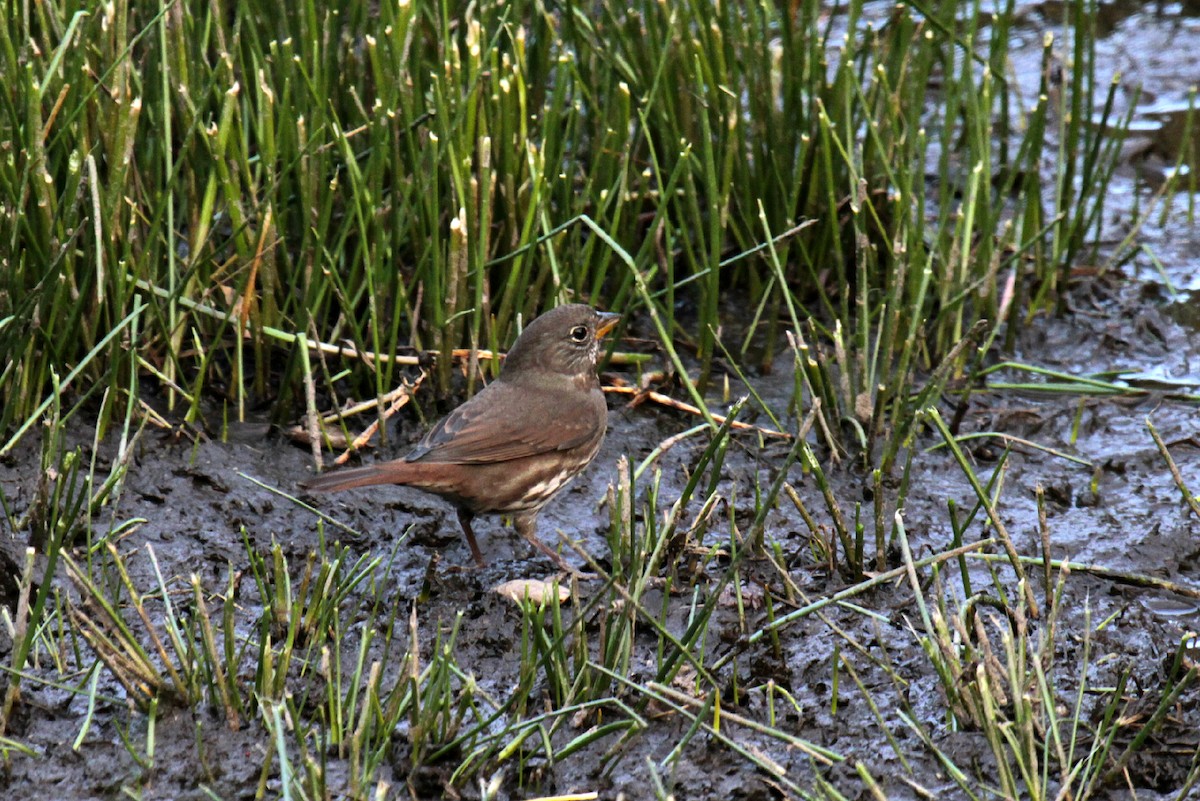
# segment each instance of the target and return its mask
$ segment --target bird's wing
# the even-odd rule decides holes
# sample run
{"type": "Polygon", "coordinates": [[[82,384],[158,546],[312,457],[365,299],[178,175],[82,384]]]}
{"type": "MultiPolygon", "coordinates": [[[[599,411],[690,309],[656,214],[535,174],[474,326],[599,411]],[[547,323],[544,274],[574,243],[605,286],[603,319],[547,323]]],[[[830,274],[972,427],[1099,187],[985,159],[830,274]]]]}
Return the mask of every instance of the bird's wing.
{"type": "Polygon", "coordinates": [[[592,394],[563,393],[552,403],[546,402],[544,395],[532,401],[510,384],[497,380],[485,390],[456,409],[433,428],[403,460],[408,461],[466,464],[481,464],[507,461],[558,450],[566,450],[583,445],[603,433],[605,421],[597,412],[592,394]],[[554,421],[550,426],[547,417],[552,414],[554,421]]]}

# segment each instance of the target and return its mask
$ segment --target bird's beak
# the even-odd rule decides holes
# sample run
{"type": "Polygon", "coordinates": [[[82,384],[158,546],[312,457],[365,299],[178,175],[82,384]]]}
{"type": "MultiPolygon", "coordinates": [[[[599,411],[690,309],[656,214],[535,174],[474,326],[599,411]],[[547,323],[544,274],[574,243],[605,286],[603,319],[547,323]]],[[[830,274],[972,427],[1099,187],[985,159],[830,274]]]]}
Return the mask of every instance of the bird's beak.
{"type": "Polygon", "coordinates": [[[614,328],[621,319],[621,315],[612,313],[596,312],[600,322],[596,329],[595,339],[600,340],[614,328]]]}

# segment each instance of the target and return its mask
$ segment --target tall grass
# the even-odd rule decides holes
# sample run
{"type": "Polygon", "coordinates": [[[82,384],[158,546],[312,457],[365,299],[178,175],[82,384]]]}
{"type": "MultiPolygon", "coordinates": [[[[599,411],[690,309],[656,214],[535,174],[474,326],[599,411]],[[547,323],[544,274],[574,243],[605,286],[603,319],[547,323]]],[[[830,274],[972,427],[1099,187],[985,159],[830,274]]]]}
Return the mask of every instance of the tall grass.
{"type": "Polygon", "coordinates": [[[1011,4],[994,15],[953,3],[901,5],[889,17],[868,20],[859,1],[832,15],[818,5],[655,3],[569,5],[552,12],[535,2],[278,4],[247,0],[231,5],[117,2],[78,9],[60,2],[14,5],[0,44],[7,89],[0,123],[8,156],[0,161],[0,347],[5,353],[0,430],[32,418],[60,375],[72,373],[71,397],[127,388],[132,371],[189,421],[213,401],[237,417],[266,402],[282,417],[299,409],[305,370],[315,370],[327,392],[373,398],[399,383],[395,352],[409,346],[438,353],[436,388],[448,390],[453,347],[504,347],[523,318],[559,301],[580,300],[629,311],[653,303],[702,391],[719,353],[773,362],[784,326],[803,336],[824,384],[800,386],[801,397],[821,396],[838,446],[890,467],[911,418],[910,396],[931,374],[942,384],[965,368],[933,373],[979,319],[989,336],[1057,298],[1069,266],[1094,235],[1116,148],[1083,120],[1097,110],[1089,4],[1071,4],[1068,68],[1052,86],[1054,44],[1048,41],[1039,102],[1024,110],[1005,78],[1011,4]],[[350,344],[377,356],[348,361],[326,354],[311,368],[293,345],[297,336],[350,344]],[[723,292],[755,311],[732,322],[721,313],[723,292]],[[1056,147],[1057,180],[1043,182],[1046,144],[1056,147]],[[1005,282],[1033,288],[1007,304],[1005,282]]]}

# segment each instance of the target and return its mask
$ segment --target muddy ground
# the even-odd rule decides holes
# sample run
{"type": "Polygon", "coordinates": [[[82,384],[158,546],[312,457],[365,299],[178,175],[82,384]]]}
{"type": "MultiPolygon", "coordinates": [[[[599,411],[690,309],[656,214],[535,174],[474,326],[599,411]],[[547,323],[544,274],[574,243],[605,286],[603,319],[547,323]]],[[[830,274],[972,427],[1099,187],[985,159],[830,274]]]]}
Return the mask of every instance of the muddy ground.
{"type": "MultiPolygon", "coordinates": [[[[1146,427],[1150,418],[1194,491],[1200,491],[1200,413],[1192,403],[1170,399],[1171,389],[1200,392],[1200,234],[1185,218],[1186,197],[1169,216],[1140,233],[1168,272],[1146,258],[1104,275],[1080,264],[1063,315],[1034,319],[1009,357],[1069,373],[1124,372],[1154,390],[1137,398],[1100,399],[999,392],[974,395],[961,431],[1000,431],[1081,457],[1093,468],[1018,443],[1008,459],[1000,497],[1002,516],[1022,554],[1040,554],[1035,489],[1045,487],[1053,556],[1125,573],[1147,575],[1200,589],[1200,520],[1187,509],[1146,427]]],[[[802,708],[779,721],[781,729],[841,752],[849,761],[818,772],[850,797],[866,797],[852,763],[861,759],[892,799],[918,795],[860,690],[845,680],[832,704],[834,654],[852,662],[920,785],[942,798],[961,797],[936,757],[903,723],[897,711],[907,704],[957,765],[990,776],[991,751],[978,732],[949,730],[935,676],[918,643],[912,590],[901,581],[855,599],[877,616],[831,605],[825,618],[863,646],[871,658],[854,651],[813,616],[781,631],[779,652],[762,643],[736,661],[737,685],[751,688],[771,679],[794,695],[802,708]],[[888,662],[908,684],[899,689],[872,658],[888,662]]],[[[255,482],[289,492],[312,470],[310,454],[264,422],[232,426],[227,441],[195,434],[145,429],[120,497],[92,526],[106,533],[113,522],[141,519],[119,542],[140,587],[153,586],[145,548],[152,545],[165,575],[181,581],[194,574],[214,593],[247,561],[242,532],[259,554],[278,542],[294,567],[320,546],[316,514],[255,482]]],[[[13,752],[0,772],[0,788],[27,799],[254,797],[266,738],[257,721],[231,733],[213,706],[193,713],[165,708],[155,730],[156,764],[149,777],[123,743],[127,728],[143,738],[144,719],[119,702],[101,702],[81,747],[71,749],[86,709],[78,693],[28,681],[8,736],[33,749],[33,758],[13,752]]],[[[490,563],[484,570],[456,570],[471,561],[450,508],[437,499],[400,487],[322,497],[313,504],[361,534],[324,529],[359,554],[390,555],[401,532],[407,538],[383,573],[389,596],[406,611],[413,605],[428,632],[464,613],[455,659],[488,693],[503,698],[513,685],[519,612],[490,588],[511,578],[548,576],[551,568],[498,520],[482,521],[476,528],[490,563]]],[[[1101,685],[1128,671],[1129,738],[1157,705],[1181,642],[1200,627],[1200,604],[1186,597],[1076,570],[1066,582],[1057,663],[1065,672],[1078,665],[1087,620],[1093,629],[1090,684],[1101,685]]],[[[696,424],[681,413],[646,403],[633,409],[612,395],[609,436],[593,466],[542,513],[541,532],[549,542],[562,530],[603,562],[609,513],[601,504],[622,455],[637,463],[664,439],[696,424]]],[[[647,760],[662,760],[685,734],[687,722],[664,714],[603,765],[612,742],[602,740],[563,763],[508,766],[499,798],[596,790],[601,798],[649,798],[647,760]]],[[[1192,686],[1176,701],[1155,738],[1098,797],[1175,798],[1200,748],[1200,690],[1192,686]]],[[[946,500],[969,507],[973,495],[962,473],[928,431],[921,438],[903,518],[918,555],[946,549],[952,538],[946,500]]],[[[667,774],[679,799],[752,799],[781,797],[772,778],[701,733],[667,774]]],[[[719,509],[709,545],[726,535],[730,515],[744,526],[757,482],[768,486],[788,446],[743,435],[725,463],[721,487],[743,500],[737,509],[719,509]]],[[[814,559],[810,534],[790,503],[784,502],[769,516],[767,536],[781,544],[792,581],[810,597],[828,596],[845,583],[814,559]]],[[[33,444],[0,466],[0,484],[14,520],[29,506],[40,467],[38,449],[33,444]]],[[[434,766],[410,777],[403,737],[398,734],[394,760],[380,771],[397,792],[408,782],[422,798],[442,795],[447,777],[434,766]]],[[[769,755],[798,783],[808,786],[817,770],[806,756],[747,730],[734,730],[740,741],[769,755]]],[[[661,458],[663,499],[676,498],[705,441],[692,437],[661,458]]],[[[1198,36],[1193,18],[1176,18],[1163,28],[1134,15],[1117,20],[1114,36],[1154,33],[1186,56],[1179,37],[1198,36]]],[[[1145,191],[1143,161],[1132,162],[1113,189],[1113,240],[1130,226],[1120,200],[1145,191]]],[[[372,459],[399,455],[423,430],[415,415],[404,415],[372,459]]],[[[83,419],[71,422],[71,436],[103,474],[116,446],[110,436],[93,455],[91,429],[83,419]]],[[[845,467],[832,472],[843,508],[870,497],[866,478],[845,467]]],[[[766,398],[785,399],[793,383],[787,358],[753,381],[766,398]]],[[[738,632],[735,610],[721,607],[710,644],[712,658],[732,648],[738,632]]],[[[813,480],[794,467],[789,480],[812,511],[824,508],[813,480]]],[[[1003,445],[979,441],[969,450],[982,477],[988,475],[1003,445]]],[[[6,567],[18,563],[28,532],[7,531],[0,542],[6,567]]],[[[741,702],[745,715],[762,718],[763,695],[750,691],[741,702]]],[[[668,618],[681,626],[690,598],[670,597],[668,618]]],[[[102,671],[100,693],[120,699],[123,689],[102,671]]],[[[0,663],[9,664],[11,641],[0,627],[0,663]]],[[[260,611],[249,590],[241,603],[248,621],[260,611]]],[[[344,601],[347,620],[363,614],[355,595],[344,601]]],[[[455,789],[467,798],[479,795],[474,779],[455,789]]],[[[762,608],[749,610],[751,629],[765,620],[762,608]]],[[[346,767],[330,758],[331,785],[346,767]]],[[[43,663],[30,673],[48,679],[55,671],[43,663]]],[[[1112,45],[1118,61],[1135,50],[1112,45]]],[[[59,679],[77,684],[81,672],[59,679]]]]}
{"type": "MultiPolygon", "coordinates": [[[[1200,418],[1195,407],[1154,394],[1135,400],[1066,400],[986,393],[973,400],[963,430],[999,430],[1087,458],[1095,470],[1019,445],[1009,458],[1000,508],[1022,554],[1039,553],[1034,487],[1046,487],[1054,556],[1200,587],[1200,521],[1185,509],[1144,423],[1151,416],[1185,477],[1200,478],[1200,418]]],[[[197,575],[215,591],[247,560],[240,530],[261,554],[277,541],[294,566],[319,547],[314,513],[248,480],[288,490],[311,469],[308,453],[266,426],[236,427],[230,442],[198,442],[148,429],[112,519],[145,519],[120,542],[141,587],[153,586],[147,562],[135,553],[152,545],[167,576],[197,575]]],[[[497,520],[479,526],[488,568],[459,572],[470,560],[449,507],[414,490],[386,488],[319,499],[319,508],[362,533],[361,538],[336,535],[357,553],[390,554],[397,532],[410,532],[386,573],[389,595],[431,629],[465,612],[456,655],[459,666],[475,675],[481,688],[501,698],[512,685],[519,612],[489,589],[513,577],[543,577],[552,571],[497,520]],[[440,558],[431,583],[426,570],[440,558]]],[[[149,783],[123,744],[121,729],[140,725],[123,704],[102,704],[78,752],[67,745],[79,731],[84,701],[66,691],[29,684],[11,736],[34,748],[39,757],[13,756],[0,783],[27,798],[118,798],[126,786],[142,786],[146,798],[206,798],[200,783],[227,799],[253,797],[264,735],[256,722],[230,733],[217,713],[167,712],[156,726],[157,766],[149,783]]],[[[1047,367],[1076,371],[1116,365],[1161,367],[1168,375],[1193,375],[1200,356],[1196,332],[1173,321],[1173,302],[1149,284],[1081,280],[1071,294],[1075,312],[1031,328],[1022,352],[1047,367]]],[[[1076,572],[1067,582],[1060,662],[1066,672],[1078,659],[1086,606],[1093,622],[1112,619],[1094,638],[1093,684],[1130,670],[1129,697],[1154,710],[1180,640],[1200,622],[1200,606],[1185,598],[1076,572]]],[[[831,713],[831,660],[840,641],[819,620],[812,617],[783,631],[781,654],[764,646],[749,650],[736,664],[743,688],[773,680],[797,697],[803,710],[781,723],[788,731],[866,763],[895,799],[910,795],[874,717],[854,687],[841,686],[836,714],[831,713]]],[[[909,683],[907,699],[958,765],[987,764],[990,752],[979,733],[947,731],[935,677],[916,640],[912,590],[900,582],[857,599],[887,622],[831,606],[827,618],[896,669],[909,683]]],[[[695,423],[679,413],[646,404],[632,410],[613,398],[609,438],[592,468],[545,511],[542,533],[566,532],[603,561],[608,511],[598,507],[622,454],[637,463],[661,440],[695,423]]],[[[663,758],[684,734],[687,722],[668,715],[659,719],[601,771],[599,761],[610,741],[555,766],[531,765],[522,790],[510,773],[505,797],[594,789],[603,797],[646,798],[645,760],[663,758]]],[[[971,490],[944,451],[920,452],[914,460],[913,488],[903,514],[918,553],[945,549],[950,541],[946,499],[970,506],[971,490]]],[[[1183,781],[1200,741],[1196,720],[1200,694],[1194,687],[1179,699],[1161,739],[1129,765],[1128,780],[1142,798],[1170,798],[1183,781]]],[[[678,798],[778,798],[767,776],[701,735],[671,774],[678,798]]],[[[897,687],[869,660],[850,655],[924,787],[953,799],[957,791],[897,717],[897,687]]],[[[768,537],[780,542],[791,563],[790,578],[811,598],[834,593],[844,582],[812,560],[809,533],[786,502],[769,518],[768,537]]],[[[722,478],[746,499],[758,473],[768,479],[787,448],[781,443],[761,450],[746,436],[743,447],[732,449],[722,478]]],[[[38,463],[27,455],[0,467],[4,493],[19,513],[29,498],[38,463]]],[[[684,467],[694,462],[704,443],[685,441],[662,458],[664,498],[679,495],[684,467]]],[[[806,757],[742,732],[803,784],[813,771],[806,757]]],[[[841,469],[837,492],[847,506],[864,496],[865,480],[841,469]]],[[[721,609],[715,628],[724,637],[713,657],[730,648],[738,630],[733,609],[721,609]]],[[[421,430],[412,420],[403,423],[379,456],[401,452],[421,430]]],[[[814,483],[794,467],[790,480],[812,510],[822,508],[814,483]]],[[[426,769],[413,785],[424,798],[441,795],[444,775],[426,769]]],[[[829,781],[849,792],[859,784],[848,763],[822,771],[829,781]]],[[[406,770],[402,744],[382,776],[403,788],[406,770]]],[[[768,397],[791,384],[786,368],[758,381],[768,397]]],[[[1001,450],[995,442],[972,449],[982,476],[1001,450]]],[[[762,694],[748,693],[744,712],[760,717],[762,694]]],[[[100,690],[119,698],[122,688],[102,673],[100,690]]],[[[1100,797],[1128,798],[1129,789],[1118,782],[1100,797]]],[[[670,599],[677,612],[687,611],[687,597],[670,599]]],[[[82,424],[75,433],[83,445],[92,435],[82,424]]],[[[353,596],[345,602],[348,617],[358,614],[353,596]]],[[[762,609],[750,612],[753,627],[764,620],[762,609]]],[[[258,612],[248,597],[244,610],[251,620],[258,612]]],[[[752,507],[737,512],[743,526],[752,507]]]]}

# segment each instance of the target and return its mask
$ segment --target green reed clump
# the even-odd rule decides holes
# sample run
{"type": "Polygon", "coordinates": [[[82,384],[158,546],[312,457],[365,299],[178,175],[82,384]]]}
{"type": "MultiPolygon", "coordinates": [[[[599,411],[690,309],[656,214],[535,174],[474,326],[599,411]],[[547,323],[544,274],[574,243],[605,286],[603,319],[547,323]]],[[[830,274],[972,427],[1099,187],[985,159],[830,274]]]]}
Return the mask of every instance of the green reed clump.
{"type": "MultiPolygon", "coordinates": [[[[535,2],[278,4],[245,0],[232,5],[110,2],[21,4],[0,36],[0,66],[7,77],[0,164],[0,352],[0,430],[34,418],[56,375],[74,374],[73,398],[99,390],[128,391],[130,372],[144,376],[189,421],[213,398],[238,416],[264,401],[286,416],[298,407],[307,370],[338,395],[379,396],[399,382],[396,351],[409,345],[439,353],[435,386],[446,391],[455,347],[505,347],[524,319],[559,301],[582,300],[626,310],[653,303],[669,336],[694,355],[692,379],[705,388],[721,338],[733,334],[730,353],[772,362],[783,325],[806,336],[836,402],[825,411],[840,447],[862,452],[886,442],[885,467],[911,418],[910,397],[980,319],[989,321],[986,342],[1060,296],[1069,265],[1091,246],[1120,137],[1084,121],[1112,115],[1094,76],[1093,7],[1082,0],[1069,4],[1063,55],[1050,40],[1035,107],[1025,110],[1005,77],[1013,4],[993,14],[947,2],[898,6],[887,18],[869,19],[860,0],[831,15],[817,4],[603,3],[548,11],[535,2]],[[315,366],[298,356],[296,336],[350,344],[377,357],[351,361],[323,351],[315,366]],[[732,291],[755,310],[742,325],[722,329],[721,296],[732,291]],[[1055,177],[1046,182],[1041,159],[1049,142],[1056,156],[1055,177]],[[634,269],[609,247],[627,248],[634,269]]],[[[955,362],[938,381],[950,381],[967,368],[955,362]]]]}

